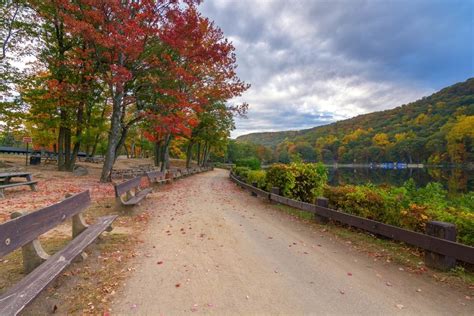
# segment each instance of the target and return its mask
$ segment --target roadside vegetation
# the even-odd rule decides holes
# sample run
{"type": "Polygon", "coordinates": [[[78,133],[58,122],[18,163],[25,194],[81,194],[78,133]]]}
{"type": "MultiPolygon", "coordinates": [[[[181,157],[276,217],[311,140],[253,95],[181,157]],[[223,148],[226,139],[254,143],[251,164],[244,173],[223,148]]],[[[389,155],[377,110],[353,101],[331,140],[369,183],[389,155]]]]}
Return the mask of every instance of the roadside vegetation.
{"type": "Polygon", "coordinates": [[[252,170],[245,166],[237,166],[232,170],[235,174],[248,183],[256,183],[259,188],[270,191],[272,187],[278,187],[282,196],[313,204],[318,196],[323,196],[329,199],[330,207],[344,212],[396,226],[424,233],[427,221],[442,221],[456,224],[459,242],[469,245],[474,245],[474,193],[471,192],[448,198],[448,192],[438,183],[429,183],[425,187],[417,188],[412,180],[406,181],[403,186],[376,186],[372,184],[358,185],[328,186],[327,181],[327,169],[321,164],[306,163],[298,162],[289,164],[275,164],[265,170],[252,170]]]}

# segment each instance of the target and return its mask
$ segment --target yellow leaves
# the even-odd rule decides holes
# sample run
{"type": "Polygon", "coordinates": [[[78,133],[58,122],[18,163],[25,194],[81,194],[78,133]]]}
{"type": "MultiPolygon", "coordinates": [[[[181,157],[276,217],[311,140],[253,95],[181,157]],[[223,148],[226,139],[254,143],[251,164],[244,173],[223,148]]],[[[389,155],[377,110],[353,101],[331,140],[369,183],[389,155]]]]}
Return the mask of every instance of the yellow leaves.
{"type": "Polygon", "coordinates": [[[426,114],[422,113],[421,114],[416,117],[418,118],[415,118],[415,122],[417,125],[421,125],[427,122],[428,120],[428,116],[426,114]]]}
{"type": "Polygon", "coordinates": [[[377,133],[372,139],[373,143],[378,146],[385,147],[391,144],[388,136],[386,133],[377,133]]]}
{"type": "Polygon", "coordinates": [[[399,133],[395,134],[396,143],[397,142],[399,142],[404,140],[407,139],[408,135],[407,133],[399,133]]]}
{"type": "Polygon", "coordinates": [[[328,135],[325,137],[319,137],[316,142],[316,148],[320,149],[327,145],[331,145],[332,144],[338,140],[336,136],[332,135],[328,135]]]}
{"type": "Polygon", "coordinates": [[[344,136],[342,141],[344,144],[348,144],[349,142],[356,141],[359,137],[368,133],[368,132],[360,128],[358,128],[351,133],[344,136]]]}
{"type": "Polygon", "coordinates": [[[465,143],[466,141],[474,139],[474,116],[460,116],[449,131],[446,136],[448,153],[450,157],[452,162],[457,163],[461,163],[465,161],[467,156],[465,143]]]}
{"type": "Polygon", "coordinates": [[[458,142],[462,141],[466,138],[474,138],[474,115],[472,116],[460,116],[457,121],[451,129],[448,134],[446,138],[447,138],[448,142],[458,141],[458,142]]]}

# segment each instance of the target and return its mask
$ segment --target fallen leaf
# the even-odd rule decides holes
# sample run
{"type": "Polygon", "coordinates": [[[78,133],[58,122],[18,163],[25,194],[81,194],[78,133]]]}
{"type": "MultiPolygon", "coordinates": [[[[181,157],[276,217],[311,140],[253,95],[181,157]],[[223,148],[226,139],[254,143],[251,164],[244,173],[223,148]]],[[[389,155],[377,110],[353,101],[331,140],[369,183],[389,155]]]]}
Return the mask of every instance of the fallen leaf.
{"type": "Polygon", "coordinates": [[[347,273],[348,276],[352,276],[352,273],[350,272],[347,273]]]}
{"type": "Polygon", "coordinates": [[[402,309],[404,308],[404,305],[400,304],[396,304],[396,307],[401,310],[402,309]]]}

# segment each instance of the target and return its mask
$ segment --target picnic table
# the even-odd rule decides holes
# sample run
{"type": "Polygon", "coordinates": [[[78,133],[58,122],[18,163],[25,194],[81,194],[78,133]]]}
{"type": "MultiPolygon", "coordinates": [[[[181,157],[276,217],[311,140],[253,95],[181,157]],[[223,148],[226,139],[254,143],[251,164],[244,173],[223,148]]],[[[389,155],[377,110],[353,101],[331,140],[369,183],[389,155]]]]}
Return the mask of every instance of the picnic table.
{"type": "Polygon", "coordinates": [[[28,172],[3,172],[5,173],[0,173],[0,198],[4,198],[4,189],[6,188],[27,185],[31,187],[32,191],[36,191],[36,187],[37,181],[33,181],[32,177],[32,173],[28,172]],[[25,178],[25,181],[15,182],[10,181],[14,178],[25,178]]]}

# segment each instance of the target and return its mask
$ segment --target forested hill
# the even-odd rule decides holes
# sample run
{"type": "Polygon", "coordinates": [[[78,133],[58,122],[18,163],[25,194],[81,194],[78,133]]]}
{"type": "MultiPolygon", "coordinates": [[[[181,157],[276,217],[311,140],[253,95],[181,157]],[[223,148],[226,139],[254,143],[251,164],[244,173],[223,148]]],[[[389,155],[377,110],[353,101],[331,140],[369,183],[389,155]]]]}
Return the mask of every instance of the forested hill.
{"type": "Polygon", "coordinates": [[[458,83],[417,101],[393,109],[362,115],[327,125],[299,131],[256,133],[241,136],[237,138],[237,142],[245,142],[270,147],[273,151],[273,160],[285,162],[290,160],[292,155],[299,154],[305,161],[322,160],[326,162],[378,162],[383,161],[428,162],[436,163],[443,162],[461,163],[474,161],[473,147],[474,129],[474,77],[464,82],[458,83]]]}

